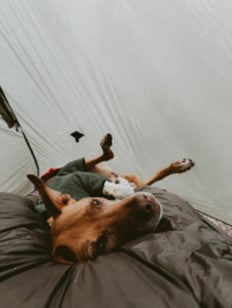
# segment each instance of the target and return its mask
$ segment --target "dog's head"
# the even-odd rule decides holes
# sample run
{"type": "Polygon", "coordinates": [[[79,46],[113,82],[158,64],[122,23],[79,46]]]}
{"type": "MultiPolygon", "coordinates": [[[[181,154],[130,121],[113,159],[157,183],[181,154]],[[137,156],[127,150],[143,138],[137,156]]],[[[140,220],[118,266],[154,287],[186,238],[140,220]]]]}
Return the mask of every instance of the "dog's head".
{"type": "Polygon", "coordinates": [[[155,199],[153,195],[144,192],[140,192],[119,201],[114,201],[103,198],[85,198],[78,201],[72,199],[69,195],[61,193],[47,187],[40,178],[33,175],[28,175],[28,177],[39,191],[47,210],[53,218],[53,222],[51,228],[51,232],[53,243],[52,255],[57,262],[64,263],[71,263],[82,260],[95,259],[97,256],[109,253],[115,250],[121,245],[142,235],[153,232],[157,225],[162,215],[162,207],[155,199]]]}

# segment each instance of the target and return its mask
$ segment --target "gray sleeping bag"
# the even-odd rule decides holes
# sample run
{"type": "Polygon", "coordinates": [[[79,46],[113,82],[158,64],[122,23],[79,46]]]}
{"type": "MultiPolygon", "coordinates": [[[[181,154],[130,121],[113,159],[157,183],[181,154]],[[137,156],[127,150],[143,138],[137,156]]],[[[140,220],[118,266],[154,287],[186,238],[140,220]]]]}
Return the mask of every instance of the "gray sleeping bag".
{"type": "Polygon", "coordinates": [[[106,308],[131,308],[200,307],[228,307],[232,307],[232,242],[230,238],[216,227],[196,213],[189,203],[174,195],[158,189],[149,187],[144,190],[151,191],[163,205],[164,211],[164,217],[155,233],[147,235],[125,245],[117,252],[107,255],[98,257],[95,261],[82,262],[71,265],[57,264],[50,258],[51,245],[48,225],[37,213],[31,200],[6,193],[0,193],[0,298],[0,307],[5,308],[106,308]]]}

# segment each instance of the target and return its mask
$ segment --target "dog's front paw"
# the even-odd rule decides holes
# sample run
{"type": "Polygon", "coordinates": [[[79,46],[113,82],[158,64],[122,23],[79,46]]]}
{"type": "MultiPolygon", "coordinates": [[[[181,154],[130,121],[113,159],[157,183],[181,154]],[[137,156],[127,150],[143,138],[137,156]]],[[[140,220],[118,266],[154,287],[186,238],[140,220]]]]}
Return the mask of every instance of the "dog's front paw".
{"type": "Polygon", "coordinates": [[[195,164],[192,159],[186,158],[182,159],[181,161],[177,161],[172,163],[171,166],[172,167],[174,172],[177,173],[181,173],[191,169],[195,164]]]}

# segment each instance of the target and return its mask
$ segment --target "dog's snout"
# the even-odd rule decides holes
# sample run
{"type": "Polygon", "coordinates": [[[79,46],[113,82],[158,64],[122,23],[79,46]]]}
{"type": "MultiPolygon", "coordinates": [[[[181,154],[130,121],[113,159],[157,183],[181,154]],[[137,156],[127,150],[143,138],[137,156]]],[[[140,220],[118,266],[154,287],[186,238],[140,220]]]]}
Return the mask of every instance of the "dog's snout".
{"type": "Polygon", "coordinates": [[[153,212],[153,208],[151,204],[149,203],[147,203],[146,206],[146,211],[149,215],[150,214],[153,212]]]}
{"type": "Polygon", "coordinates": [[[148,193],[136,193],[134,196],[134,201],[133,203],[136,208],[145,213],[149,216],[153,214],[158,209],[158,205],[153,195],[148,193]]]}

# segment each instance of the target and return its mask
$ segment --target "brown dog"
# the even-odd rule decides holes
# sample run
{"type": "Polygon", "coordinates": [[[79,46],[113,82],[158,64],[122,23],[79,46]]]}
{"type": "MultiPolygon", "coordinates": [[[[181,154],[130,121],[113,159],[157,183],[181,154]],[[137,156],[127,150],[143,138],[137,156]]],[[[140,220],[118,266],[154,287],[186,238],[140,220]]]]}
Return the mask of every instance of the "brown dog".
{"type": "MultiPolygon", "coordinates": [[[[115,250],[123,244],[140,236],[154,231],[162,215],[162,207],[152,194],[143,192],[135,193],[121,200],[109,200],[105,198],[92,197],[86,198],[76,201],[67,194],[63,194],[46,186],[44,182],[39,178],[33,175],[28,175],[28,177],[35,186],[42,198],[47,210],[53,218],[53,222],[51,228],[51,233],[53,245],[52,254],[54,259],[60,263],[72,263],[76,261],[87,260],[94,260],[97,256],[109,253],[115,250]]],[[[139,177],[132,175],[126,175],[124,178],[133,183],[133,186],[138,187],[145,185],[149,185],[166,176],[175,173],[180,173],[190,169],[195,164],[190,160],[185,160],[176,162],[156,173],[150,180],[143,182],[139,177]]],[[[92,160],[86,161],[86,165],[89,171],[103,173],[113,177],[120,178],[110,169],[99,167],[99,163],[113,158],[113,153],[111,149],[112,137],[108,133],[101,144],[103,151],[102,155],[92,160]]]]}

